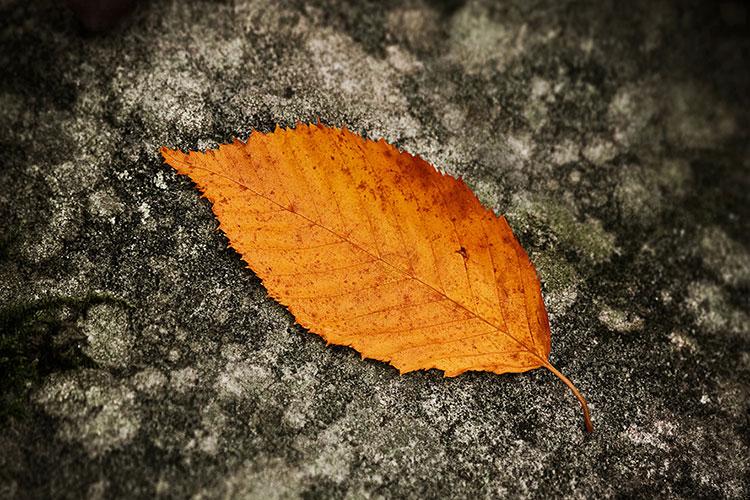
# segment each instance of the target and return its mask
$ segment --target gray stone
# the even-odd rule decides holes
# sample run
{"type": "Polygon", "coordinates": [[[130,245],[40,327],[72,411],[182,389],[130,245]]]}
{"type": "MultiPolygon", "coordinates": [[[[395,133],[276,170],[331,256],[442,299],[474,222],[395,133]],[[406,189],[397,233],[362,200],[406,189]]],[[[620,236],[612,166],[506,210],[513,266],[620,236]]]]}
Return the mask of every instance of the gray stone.
{"type": "Polygon", "coordinates": [[[3,406],[0,429],[0,497],[388,498],[567,497],[747,498],[750,494],[750,156],[748,131],[750,39],[732,15],[747,15],[735,4],[604,3],[593,5],[515,2],[353,2],[323,1],[144,2],[114,30],[94,36],[84,34],[62,2],[4,0],[0,2],[0,315],[3,406]],[[206,148],[260,131],[318,120],[387,140],[466,180],[484,204],[505,215],[539,270],[552,326],[552,362],[576,383],[590,402],[596,432],[585,435],[579,409],[566,387],[542,369],[515,376],[472,372],[450,380],[434,371],[398,375],[398,371],[303,331],[228,246],[206,201],[162,162],[158,147],[206,148]]]}

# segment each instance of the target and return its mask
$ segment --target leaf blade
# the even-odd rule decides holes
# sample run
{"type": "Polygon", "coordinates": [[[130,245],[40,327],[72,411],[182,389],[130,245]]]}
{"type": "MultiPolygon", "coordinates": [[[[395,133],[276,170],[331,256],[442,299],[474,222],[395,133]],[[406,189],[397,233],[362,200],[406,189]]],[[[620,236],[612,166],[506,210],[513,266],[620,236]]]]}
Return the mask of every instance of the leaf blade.
{"type": "Polygon", "coordinates": [[[263,281],[271,296],[290,309],[298,323],[332,343],[351,346],[365,356],[390,363],[402,373],[420,369],[438,368],[451,377],[469,370],[521,372],[549,365],[550,332],[536,271],[505,220],[484,207],[463,181],[440,173],[422,159],[400,151],[384,141],[370,142],[346,130],[299,124],[296,129],[252,134],[247,143],[235,142],[204,153],[184,153],[163,148],[164,159],[180,173],[189,176],[208,199],[232,245],[263,281]]]}

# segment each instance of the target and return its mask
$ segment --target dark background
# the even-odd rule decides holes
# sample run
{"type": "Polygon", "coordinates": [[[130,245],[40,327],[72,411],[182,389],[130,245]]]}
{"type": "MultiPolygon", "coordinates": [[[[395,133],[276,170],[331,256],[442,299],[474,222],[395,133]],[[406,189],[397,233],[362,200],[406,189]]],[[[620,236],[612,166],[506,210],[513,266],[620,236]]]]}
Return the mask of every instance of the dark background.
{"type": "Polygon", "coordinates": [[[118,23],[83,23],[61,2],[0,0],[0,497],[10,497],[381,497],[749,497],[750,393],[750,160],[748,156],[749,44],[746,8],[735,2],[404,2],[141,2],[118,23]],[[317,119],[395,143],[454,175],[461,175],[486,205],[505,215],[540,272],[553,331],[551,360],[577,384],[591,404],[596,432],[584,434],[577,404],[563,385],[541,369],[518,376],[471,373],[451,380],[434,371],[405,375],[302,331],[227,246],[207,203],[160,160],[158,147],[206,148],[250,133],[317,119]]]}

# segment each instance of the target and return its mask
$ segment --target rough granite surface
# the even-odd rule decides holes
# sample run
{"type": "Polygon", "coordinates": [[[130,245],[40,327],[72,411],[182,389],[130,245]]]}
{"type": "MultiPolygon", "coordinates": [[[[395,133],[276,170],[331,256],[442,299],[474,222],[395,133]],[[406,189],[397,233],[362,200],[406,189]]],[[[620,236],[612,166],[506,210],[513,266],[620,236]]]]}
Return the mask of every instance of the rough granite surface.
{"type": "Polygon", "coordinates": [[[750,494],[750,162],[747,11],[738,3],[599,2],[592,4],[545,2],[271,2],[265,1],[145,2],[112,32],[86,36],[61,2],[0,0],[0,389],[0,497],[359,498],[600,497],[748,498],[750,494]],[[160,159],[158,147],[207,148],[261,130],[319,120],[387,140],[466,180],[486,205],[505,215],[539,270],[553,331],[551,359],[588,397],[596,429],[591,436],[582,430],[580,410],[567,388],[543,369],[519,375],[471,373],[447,380],[437,370],[401,375],[387,364],[362,360],[352,349],[331,346],[297,326],[288,312],[272,300],[219,232],[208,203],[160,159]]]}

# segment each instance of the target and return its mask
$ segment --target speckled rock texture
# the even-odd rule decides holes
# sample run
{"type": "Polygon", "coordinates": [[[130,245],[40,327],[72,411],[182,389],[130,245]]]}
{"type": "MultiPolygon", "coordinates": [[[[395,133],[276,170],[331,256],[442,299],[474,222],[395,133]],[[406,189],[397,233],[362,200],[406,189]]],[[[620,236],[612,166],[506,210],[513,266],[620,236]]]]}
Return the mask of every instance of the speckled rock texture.
{"type": "Polygon", "coordinates": [[[750,168],[747,11],[738,3],[598,2],[588,6],[555,2],[270,2],[266,1],[144,2],[113,31],[86,35],[61,2],[0,0],[0,390],[0,498],[228,497],[233,498],[600,498],[604,497],[747,498],[750,494],[750,168]],[[385,363],[362,361],[352,349],[331,346],[297,326],[288,312],[272,300],[222,236],[206,200],[161,161],[158,147],[205,148],[260,130],[318,120],[387,140],[466,180],[486,205],[505,215],[539,270],[552,326],[552,361],[575,381],[590,402],[596,432],[585,435],[578,405],[564,385],[543,369],[516,376],[471,373],[449,380],[434,370],[401,376],[385,363]]]}

